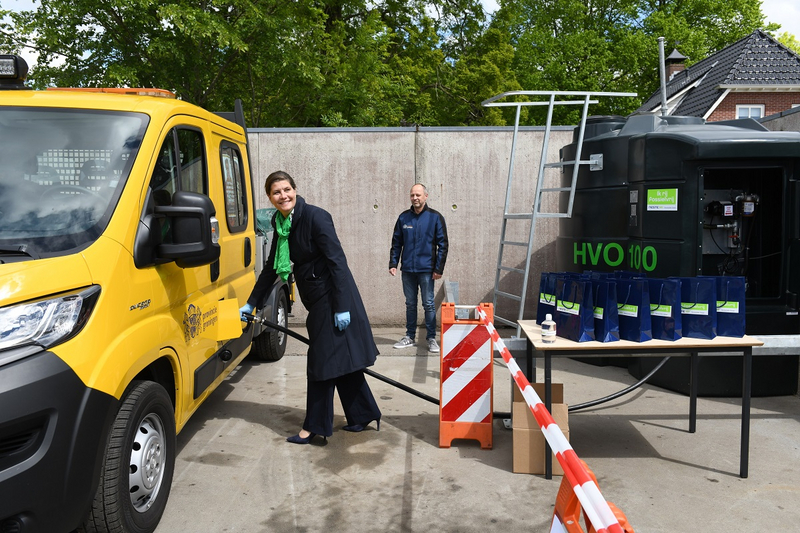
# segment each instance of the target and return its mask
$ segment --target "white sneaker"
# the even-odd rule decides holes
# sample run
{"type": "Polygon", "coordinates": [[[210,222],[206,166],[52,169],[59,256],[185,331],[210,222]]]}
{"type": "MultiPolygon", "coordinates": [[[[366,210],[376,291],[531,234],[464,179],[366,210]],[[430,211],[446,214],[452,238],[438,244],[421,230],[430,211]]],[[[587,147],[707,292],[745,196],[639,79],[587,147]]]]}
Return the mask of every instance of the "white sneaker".
{"type": "Polygon", "coordinates": [[[414,346],[415,340],[407,336],[403,336],[393,347],[396,349],[406,348],[414,346]]]}
{"type": "Polygon", "coordinates": [[[435,339],[432,338],[427,340],[428,350],[430,352],[435,353],[439,353],[440,349],[435,339]]]}

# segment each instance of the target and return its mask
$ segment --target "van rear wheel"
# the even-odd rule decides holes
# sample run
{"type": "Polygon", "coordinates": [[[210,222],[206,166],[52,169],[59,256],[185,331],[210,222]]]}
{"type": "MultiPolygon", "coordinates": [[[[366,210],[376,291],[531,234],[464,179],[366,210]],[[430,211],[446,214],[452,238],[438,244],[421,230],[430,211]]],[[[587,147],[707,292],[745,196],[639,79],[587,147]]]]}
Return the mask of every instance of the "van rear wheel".
{"type": "MultiPolygon", "coordinates": [[[[268,328],[253,340],[252,351],[259,360],[268,361],[276,361],[281,359],[284,355],[288,336],[284,333],[271,328],[268,328]]],[[[276,324],[286,328],[288,323],[288,302],[287,297],[284,291],[279,289],[277,301],[276,318],[276,324]]]]}
{"type": "Polygon", "coordinates": [[[153,533],[163,514],[169,494],[173,475],[176,447],[176,437],[173,405],[168,394],[162,386],[154,382],[134,382],[129,392],[125,397],[114,421],[106,450],[99,484],[90,515],[81,531],[104,533],[153,533]]]}

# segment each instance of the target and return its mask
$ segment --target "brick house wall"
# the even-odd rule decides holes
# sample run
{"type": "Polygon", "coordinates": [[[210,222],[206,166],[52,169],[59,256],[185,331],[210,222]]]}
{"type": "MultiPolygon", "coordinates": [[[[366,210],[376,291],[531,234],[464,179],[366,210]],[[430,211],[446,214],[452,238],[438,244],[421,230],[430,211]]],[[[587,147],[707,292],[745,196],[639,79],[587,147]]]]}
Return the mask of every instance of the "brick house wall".
{"type": "Polygon", "coordinates": [[[793,103],[800,105],[800,92],[730,92],[726,97],[707,119],[710,122],[736,119],[736,106],[744,104],[749,105],[765,105],[764,116],[773,115],[792,108],[793,103]]]}

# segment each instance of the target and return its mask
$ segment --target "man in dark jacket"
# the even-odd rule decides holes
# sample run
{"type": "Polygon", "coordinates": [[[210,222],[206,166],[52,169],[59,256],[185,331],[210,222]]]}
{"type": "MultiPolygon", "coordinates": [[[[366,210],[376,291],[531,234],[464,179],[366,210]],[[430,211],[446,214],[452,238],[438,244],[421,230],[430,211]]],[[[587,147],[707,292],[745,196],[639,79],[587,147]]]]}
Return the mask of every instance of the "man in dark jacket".
{"type": "Polygon", "coordinates": [[[406,335],[395,344],[394,348],[406,348],[414,345],[417,325],[417,298],[418,288],[421,295],[425,318],[427,347],[430,352],[439,353],[439,347],[436,341],[436,310],[434,300],[434,281],[442,277],[448,250],[448,241],[446,225],[442,215],[427,206],[428,191],[423,184],[415,184],[411,189],[410,195],[412,207],[399,215],[394,229],[390,254],[389,271],[392,276],[396,275],[398,263],[402,272],[403,289],[406,301],[406,335]]]}

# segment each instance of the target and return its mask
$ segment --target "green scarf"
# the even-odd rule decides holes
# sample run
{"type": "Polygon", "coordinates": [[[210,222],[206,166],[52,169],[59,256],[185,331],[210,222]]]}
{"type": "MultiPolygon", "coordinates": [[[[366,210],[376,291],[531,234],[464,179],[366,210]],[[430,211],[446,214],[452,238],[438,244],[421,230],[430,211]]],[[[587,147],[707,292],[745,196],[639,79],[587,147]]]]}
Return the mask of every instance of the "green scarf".
{"type": "Polygon", "coordinates": [[[291,226],[292,214],[285,218],[280,212],[276,212],[275,226],[278,237],[274,265],[275,270],[282,280],[286,281],[291,271],[291,265],[288,238],[291,226]]]}

